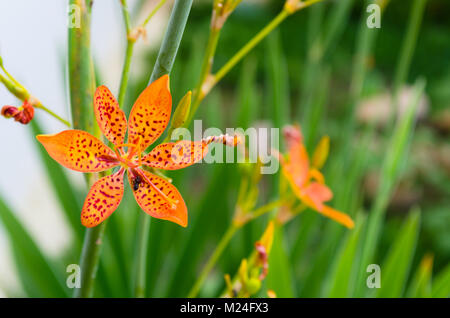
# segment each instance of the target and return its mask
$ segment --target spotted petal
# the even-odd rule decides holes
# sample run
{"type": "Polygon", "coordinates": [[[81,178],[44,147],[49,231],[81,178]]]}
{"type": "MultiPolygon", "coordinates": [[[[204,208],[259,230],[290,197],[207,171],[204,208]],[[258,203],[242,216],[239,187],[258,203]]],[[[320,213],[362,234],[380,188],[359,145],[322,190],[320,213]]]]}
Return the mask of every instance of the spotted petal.
{"type": "Polygon", "coordinates": [[[116,145],[123,144],[127,127],[127,123],[125,114],[119,107],[117,100],[106,86],[101,86],[97,88],[94,97],[94,111],[98,125],[107,139],[116,145]]]}
{"type": "Polygon", "coordinates": [[[169,89],[169,79],[168,75],[164,75],[149,85],[140,95],[136,101],[130,113],[128,128],[128,143],[138,144],[140,141],[140,148],[142,152],[157,139],[164,131],[170,119],[172,103],[172,98],[169,89]]]}
{"type": "Polygon", "coordinates": [[[112,214],[116,210],[120,203],[124,192],[124,183],[123,181],[124,169],[121,169],[113,174],[102,178],[93,184],[88,194],[84,203],[81,215],[81,221],[84,226],[89,227],[94,227],[100,224],[112,214]]]}
{"type": "Polygon", "coordinates": [[[184,168],[193,164],[203,159],[203,157],[208,153],[208,145],[200,141],[195,142],[184,140],[183,141],[160,144],[152,150],[149,154],[142,158],[142,163],[150,167],[167,170],[174,170],[184,168]]]}
{"type": "Polygon", "coordinates": [[[160,177],[143,170],[139,171],[146,177],[138,185],[136,190],[135,177],[131,171],[128,172],[128,178],[136,200],[140,207],[148,214],[156,218],[167,220],[171,221],[185,227],[187,226],[187,208],[181,195],[176,188],[176,187],[164,179],[160,177]],[[160,190],[158,192],[149,182],[150,182],[160,190]],[[174,207],[169,201],[176,202],[174,207]]]}
{"type": "Polygon", "coordinates": [[[115,153],[100,140],[88,133],[80,130],[66,130],[57,134],[49,135],[39,135],[36,137],[42,144],[52,158],[60,164],[72,170],[83,172],[97,172],[109,169],[118,165],[118,161],[114,159],[115,153]]]}

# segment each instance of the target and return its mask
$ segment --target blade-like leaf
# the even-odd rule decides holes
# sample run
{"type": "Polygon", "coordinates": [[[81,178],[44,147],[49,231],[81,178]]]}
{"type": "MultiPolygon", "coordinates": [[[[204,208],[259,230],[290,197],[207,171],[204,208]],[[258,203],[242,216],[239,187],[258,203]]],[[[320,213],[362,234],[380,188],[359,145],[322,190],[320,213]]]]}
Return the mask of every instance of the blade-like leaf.
{"type": "Polygon", "coordinates": [[[11,249],[13,253],[19,276],[22,286],[29,297],[62,297],[67,296],[67,292],[63,286],[64,282],[59,279],[55,270],[50,263],[47,258],[39,248],[23,225],[0,196],[0,219],[4,226],[10,241],[11,249]]]}
{"type": "Polygon", "coordinates": [[[431,296],[434,298],[446,298],[450,297],[450,264],[449,264],[439,273],[433,281],[432,284],[432,289],[431,296]]]}
{"type": "Polygon", "coordinates": [[[411,212],[402,228],[399,232],[394,243],[381,267],[381,288],[377,290],[376,295],[378,297],[399,297],[403,296],[403,292],[405,287],[413,258],[419,231],[420,215],[419,211],[417,210],[411,212]]]}
{"type": "Polygon", "coordinates": [[[332,270],[327,280],[328,285],[325,289],[324,296],[329,297],[349,297],[349,291],[352,287],[352,273],[354,273],[354,261],[357,255],[357,249],[360,237],[361,231],[364,225],[366,219],[366,215],[360,214],[357,218],[355,227],[352,231],[347,233],[347,237],[342,244],[339,252],[335,259],[334,265],[332,266],[332,270]]]}
{"type": "Polygon", "coordinates": [[[276,226],[275,230],[273,243],[269,258],[269,272],[267,278],[267,287],[275,292],[278,297],[294,297],[294,288],[293,283],[294,281],[291,272],[291,267],[288,256],[285,250],[284,241],[284,230],[281,226],[276,226]]]}

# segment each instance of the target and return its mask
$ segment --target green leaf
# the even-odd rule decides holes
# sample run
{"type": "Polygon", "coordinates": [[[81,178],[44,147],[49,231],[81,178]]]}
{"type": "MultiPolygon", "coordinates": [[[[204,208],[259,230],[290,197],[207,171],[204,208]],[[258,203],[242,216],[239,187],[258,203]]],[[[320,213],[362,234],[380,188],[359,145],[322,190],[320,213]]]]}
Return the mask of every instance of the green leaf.
{"type": "Polygon", "coordinates": [[[293,284],[294,280],[291,271],[292,266],[290,264],[289,259],[284,246],[284,229],[276,225],[275,230],[273,243],[269,258],[269,272],[267,278],[267,287],[275,292],[278,297],[294,297],[294,288],[293,284]]]}
{"type": "Polygon", "coordinates": [[[4,201],[0,196],[0,219],[6,229],[10,242],[20,280],[25,291],[29,297],[61,297],[68,296],[63,283],[58,277],[55,270],[46,257],[36,244],[28,232],[4,201]]]}
{"type": "Polygon", "coordinates": [[[379,234],[383,225],[385,211],[394,188],[398,180],[401,169],[406,160],[407,150],[413,135],[418,102],[425,86],[425,82],[419,79],[414,86],[414,95],[408,108],[406,113],[398,119],[395,129],[385,156],[382,168],[380,182],[377,191],[377,195],[375,201],[372,206],[363,243],[362,253],[357,284],[356,297],[362,297],[364,286],[363,282],[367,267],[371,262],[377,247],[379,234]]]}
{"type": "Polygon", "coordinates": [[[407,292],[407,296],[413,298],[419,298],[430,297],[431,293],[431,281],[433,260],[433,256],[430,254],[426,254],[423,258],[418,268],[417,269],[415,274],[409,287],[407,292]]]}
{"type": "Polygon", "coordinates": [[[418,210],[414,210],[409,216],[402,228],[399,232],[394,243],[381,267],[381,288],[377,290],[376,295],[378,297],[401,297],[403,294],[413,258],[419,231],[420,213],[418,210]]]}
{"type": "Polygon", "coordinates": [[[350,289],[352,288],[352,281],[354,270],[354,261],[357,255],[357,249],[360,239],[361,231],[364,226],[367,217],[361,213],[357,218],[355,227],[352,231],[348,233],[346,238],[343,242],[337,255],[330,274],[327,280],[329,283],[325,290],[324,295],[327,297],[348,297],[350,289]]]}
{"type": "Polygon", "coordinates": [[[446,298],[450,297],[450,264],[448,264],[436,277],[432,282],[432,286],[431,297],[436,298],[446,298]]]}

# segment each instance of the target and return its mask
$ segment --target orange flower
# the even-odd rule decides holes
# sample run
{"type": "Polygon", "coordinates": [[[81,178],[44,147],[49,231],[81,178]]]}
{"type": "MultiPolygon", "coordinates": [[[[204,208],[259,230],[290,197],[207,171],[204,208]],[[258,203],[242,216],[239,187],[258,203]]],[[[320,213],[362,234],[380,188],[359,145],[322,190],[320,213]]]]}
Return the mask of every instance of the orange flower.
{"type": "Polygon", "coordinates": [[[26,100],[25,99],[22,106],[18,108],[16,107],[7,105],[2,107],[1,114],[3,116],[7,118],[9,118],[14,117],[15,121],[19,122],[22,124],[27,124],[33,119],[34,115],[34,109],[32,105],[26,100]]]}
{"type": "Polygon", "coordinates": [[[169,89],[169,77],[165,75],[155,81],[143,91],[136,101],[131,111],[128,123],[114,96],[105,86],[98,87],[94,96],[94,110],[97,122],[104,135],[114,146],[114,150],[105,145],[101,140],[84,131],[78,130],[68,130],[52,135],[38,135],[37,139],[41,142],[51,157],[63,166],[76,171],[93,173],[119,167],[117,171],[96,181],[92,186],[84,203],[81,214],[81,223],[87,227],[95,227],[109,217],[119,207],[124,191],[123,177],[126,172],[137,203],[145,212],[154,217],[171,221],[185,227],[187,226],[187,208],[180,193],[170,182],[141,168],[142,165],[158,169],[173,170],[184,168],[198,162],[206,155],[209,142],[219,142],[234,146],[237,140],[227,135],[209,137],[203,140],[194,142],[188,141],[171,142],[158,145],[144,157],[140,154],[162,134],[169,122],[172,104],[172,99],[169,89]],[[128,128],[128,142],[125,144],[125,135],[128,128]]]}
{"type": "Polygon", "coordinates": [[[306,149],[303,143],[303,138],[299,127],[287,126],[283,131],[288,150],[288,158],[286,159],[279,155],[283,173],[295,195],[307,206],[349,228],[353,228],[354,224],[353,220],[346,214],[336,210],[324,204],[324,202],[331,200],[333,195],[332,191],[325,185],[323,176],[318,170],[325,160],[328,151],[328,147],[319,147],[319,151],[315,153],[314,157],[316,165],[311,167],[306,149]]]}

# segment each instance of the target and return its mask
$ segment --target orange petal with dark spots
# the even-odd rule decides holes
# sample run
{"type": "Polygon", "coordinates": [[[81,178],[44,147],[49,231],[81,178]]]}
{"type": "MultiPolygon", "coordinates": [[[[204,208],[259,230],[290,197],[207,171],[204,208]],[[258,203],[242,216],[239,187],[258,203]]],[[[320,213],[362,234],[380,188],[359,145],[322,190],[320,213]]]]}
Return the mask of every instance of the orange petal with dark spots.
{"type": "Polygon", "coordinates": [[[107,139],[116,145],[123,144],[127,128],[127,123],[125,114],[119,107],[117,100],[106,86],[99,86],[94,95],[94,111],[98,125],[107,139]]]}
{"type": "Polygon", "coordinates": [[[57,134],[49,135],[39,135],[36,137],[42,144],[52,158],[60,164],[72,170],[83,172],[97,172],[109,169],[118,165],[118,161],[114,159],[115,153],[101,141],[97,138],[86,132],[79,130],[66,130],[57,134]]]}
{"type": "Polygon", "coordinates": [[[130,113],[128,127],[128,143],[138,144],[140,139],[140,143],[141,151],[143,151],[157,139],[163,132],[168,124],[171,115],[172,99],[169,88],[169,79],[168,75],[164,75],[149,85],[140,95],[136,101],[130,113]]]}
{"type": "Polygon", "coordinates": [[[170,221],[185,227],[187,226],[187,207],[181,195],[178,191],[175,186],[170,183],[166,180],[160,177],[143,170],[140,170],[151,183],[161,191],[158,191],[144,179],[139,184],[139,186],[135,188],[135,183],[133,179],[135,177],[129,170],[128,176],[131,187],[136,200],[142,210],[153,217],[170,221]],[[175,207],[166,199],[176,202],[175,207]],[[163,196],[160,192],[161,192],[165,195],[163,196]]]}
{"type": "Polygon", "coordinates": [[[184,140],[183,141],[160,144],[152,150],[149,154],[142,158],[142,163],[150,167],[167,170],[174,170],[184,168],[202,160],[208,151],[208,145],[200,141],[195,142],[184,140]]]}
{"type": "Polygon", "coordinates": [[[85,200],[81,214],[81,224],[89,228],[97,226],[110,216],[115,211],[119,205],[123,196],[124,190],[124,183],[123,181],[124,169],[121,169],[113,174],[102,178],[93,184],[85,200]]]}

